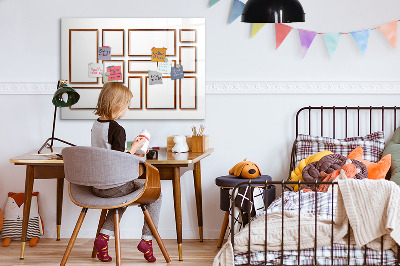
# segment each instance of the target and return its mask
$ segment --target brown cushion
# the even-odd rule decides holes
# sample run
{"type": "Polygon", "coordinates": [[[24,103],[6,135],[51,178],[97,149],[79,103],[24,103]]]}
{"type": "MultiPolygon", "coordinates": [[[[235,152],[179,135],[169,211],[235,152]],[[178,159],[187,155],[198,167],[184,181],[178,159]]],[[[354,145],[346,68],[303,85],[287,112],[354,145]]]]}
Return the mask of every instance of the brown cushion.
{"type": "MultiPolygon", "coordinates": [[[[344,156],[339,154],[333,154],[325,156],[320,160],[309,164],[303,169],[302,176],[304,180],[309,182],[322,181],[324,177],[321,177],[320,173],[323,172],[329,174],[336,170],[340,169],[344,165],[348,159],[344,156]]],[[[368,172],[366,166],[361,162],[355,159],[351,159],[352,163],[361,171],[355,175],[355,179],[362,179],[367,178],[368,172]]],[[[309,188],[313,186],[305,185],[304,187],[309,188]]]]}

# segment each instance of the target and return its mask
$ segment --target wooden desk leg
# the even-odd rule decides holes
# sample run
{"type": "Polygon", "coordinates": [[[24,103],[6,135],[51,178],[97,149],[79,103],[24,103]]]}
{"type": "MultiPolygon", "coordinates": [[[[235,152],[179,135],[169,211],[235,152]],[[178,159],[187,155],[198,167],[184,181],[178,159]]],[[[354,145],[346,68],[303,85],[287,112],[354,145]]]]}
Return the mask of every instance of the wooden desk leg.
{"type": "Polygon", "coordinates": [[[225,214],[221,229],[219,240],[216,247],[221,248],[224,238],[228,224],[229,220],[229,215],[230,215],[229,211],[226,211],[225,214]]]}
{"type": "Polygon", "coordinates": [[[195,192],[196,202],[197,212],[198,222],[199,232],[200,242],[203,242],[203,226],[202,205],[202,200],[201,179],[201,174],[200,161],[196,163],[195,162],[193,171],[194,181],[195,192]]]}
{"type": "Polygon", "coordinates": [[[180,168],[178,167],[174,167],[173,170],[174,171],[173,184],[174,205],[175,213],[176,226],[177,236],[178,249],[179,257],[179,261],[182,261],[182,222],[181,201],[181,197],[180,176],[180,168]]]}
{"type": "Polygon", "coordinates": [[[21,248],[20,259],[24,259],[24,254],[26,242],[29,218],[31,203],[33,186],[34,182],[34,166],[30,165],[27,165],[26,172],[25,188],[24,199],[23,220],[22,224],[21,243],[21,248]]]}
{"type": "Polygon", "coordinates": [[[64,178],[58,178],[57,181],[57,222],[57,241],[60,241],[60,234],[61,224],[62,212],[63,194],[64,182],[64,178]]]}

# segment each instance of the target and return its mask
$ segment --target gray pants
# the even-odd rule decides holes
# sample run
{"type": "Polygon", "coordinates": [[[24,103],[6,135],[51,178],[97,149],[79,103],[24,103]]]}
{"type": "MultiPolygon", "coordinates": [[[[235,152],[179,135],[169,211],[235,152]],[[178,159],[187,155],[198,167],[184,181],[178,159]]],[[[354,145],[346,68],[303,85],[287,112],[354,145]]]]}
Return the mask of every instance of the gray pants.
{"type": "MultiPolygon", "coordinates": [[[[137,190],[142,188],[144,186],[144,182],[140,182],[133,180],[121,186],[107,189],[98,189],[93,187],[93,194],[99,197],[106,198],[121,197],[129,194],[137,190]]],[[[154,222],[156,227],[158,228],[159,218],[162,201],[162,195],[160,194],[159,198],[154,202],[150,204],[145,204],[154,222]]],[[[114,236],[114,219],[115,209],[110,209],[112,210],[108,210],[106,218],[100,232],[101,233],[111,236],[114,236]]],[[[151,240],[153,235],[149,226],[145,220],[142,232],[142,239],[151,240]]],[[[121,219],[127,207],[121,207],[123,208],[118,208],[119,218],[121,219]]]]}

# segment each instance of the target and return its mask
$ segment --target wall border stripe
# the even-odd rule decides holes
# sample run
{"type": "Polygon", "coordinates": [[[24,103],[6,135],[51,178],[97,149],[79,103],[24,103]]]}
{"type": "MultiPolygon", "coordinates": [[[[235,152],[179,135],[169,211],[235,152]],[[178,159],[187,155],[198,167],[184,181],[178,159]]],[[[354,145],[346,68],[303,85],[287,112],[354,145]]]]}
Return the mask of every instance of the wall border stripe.
{"type": "MultiPolygon", "coordinates": [[[[278,81],[266,82],[224,81],[210,81],[206,83],[206,94],[294,94],[400,94],[400,81],[331,81],[320,82],[312,81],[278,81]]],[[[55,91],[56,83],[36,82],[38,83],[0,83],[0,95],[39,94],[52,95],[55,91]]]]}

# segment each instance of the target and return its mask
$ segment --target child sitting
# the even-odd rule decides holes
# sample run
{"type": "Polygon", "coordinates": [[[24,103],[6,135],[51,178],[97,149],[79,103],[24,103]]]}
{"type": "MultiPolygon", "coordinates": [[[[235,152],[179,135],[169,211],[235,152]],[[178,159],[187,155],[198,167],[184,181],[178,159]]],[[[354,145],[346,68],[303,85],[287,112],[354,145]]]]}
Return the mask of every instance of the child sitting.
{"type": "MultiPolygon", "coordinates": [[[[94,123],[91,132],[91,146],[98,147],[125,152],[126,133],[123,127],[114,120],[122,118],[126,114],[130,102],[133,96],[131,91],[121,83],[109,82],[104,85],[100,93],[95,114],[100,116],[94,123]]],[[[108,252],[108,245],[109,237],[114,235],[114,218],[115,210],[108,210],[106,218],[99,235],[94,242],[95,247],[97,250],[97,256],[99,260],[106,262],[113,261],[108,252]]],[[[127,195],[137,190],[142,188],[144,184],[136,181],[137,176],[132,176],[132,181],[117,186],[105,187],[93,187],[92,191],[94,195],[105,198],[119,197],[127,195]]],[[[142,232],[142,239],[137,247],[139,251],[144,252],[144,258],[151,263],[157,261],[153,254],[152,243],[152,233],[149,226],[145,220],[142,232]]],[[[154,203],[147,204],[147,208],[151,215],[156,226],[158,226],[159,216],[162,199],[161,195],[154,203]]],[[[143,158],[145,154],[141,155],[135,154],[143,145],[147,140],[143,138],[137,138],[133,141],[129,153],[143,158]]],[[[118,209],[120,220],[127,207],[125,207],[118,209]]]]}

